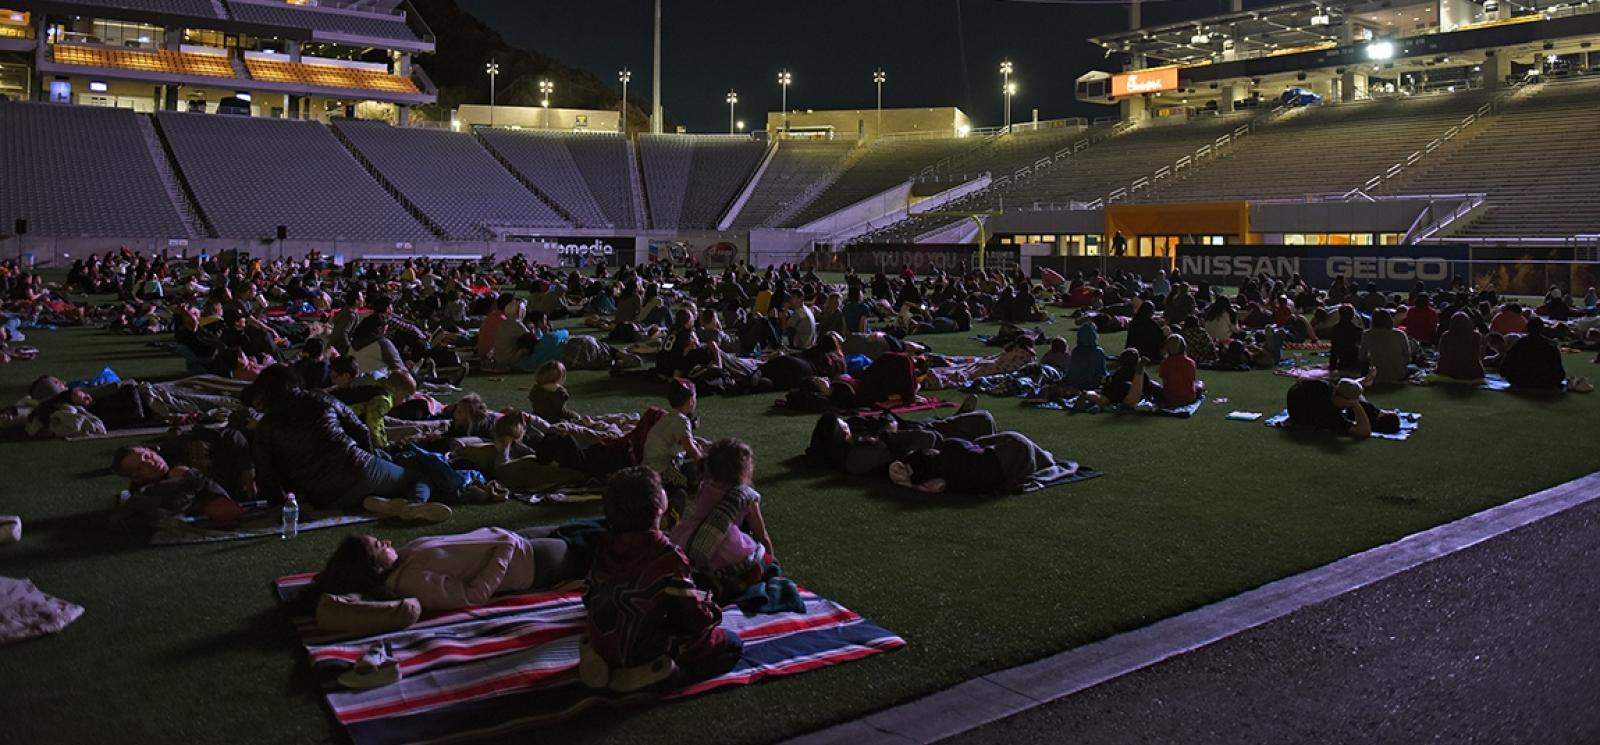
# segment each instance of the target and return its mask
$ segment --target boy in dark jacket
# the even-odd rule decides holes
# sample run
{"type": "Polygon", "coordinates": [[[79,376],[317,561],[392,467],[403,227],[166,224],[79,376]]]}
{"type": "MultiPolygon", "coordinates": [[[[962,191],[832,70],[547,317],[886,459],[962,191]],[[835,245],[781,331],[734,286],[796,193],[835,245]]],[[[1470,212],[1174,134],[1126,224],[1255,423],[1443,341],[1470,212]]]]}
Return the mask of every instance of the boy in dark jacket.
{"type": "Polygon", "coordinates": [[[648,467],[636,466],[617,472],[609,481],[602,501],[608,529],[600,540],[584,597],[588,630],[580,648],[579,677],[586,686],[627,693],[658,685],[671,689],[726,673],[739,661],[743,646],[737,634],[720,628],[721,612],[709,593],[695,588],[685,553],[658,529],[667,501],[658,475],[648,467]]]}

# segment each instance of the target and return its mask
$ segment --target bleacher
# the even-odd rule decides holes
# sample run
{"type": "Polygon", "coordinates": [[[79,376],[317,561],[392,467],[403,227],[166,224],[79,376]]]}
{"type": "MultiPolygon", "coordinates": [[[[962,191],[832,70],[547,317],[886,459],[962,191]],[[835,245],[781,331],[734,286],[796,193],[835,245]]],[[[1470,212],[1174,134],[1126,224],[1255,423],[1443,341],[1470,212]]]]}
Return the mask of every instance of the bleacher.
{"type": "Polygon", "coordinates": [[[747,229],[759,226],[793,205],[794,201],[803,196],[810,187],[842,164],[854,146],[853,142],[839,141],[782,140],[775,145],[776,151],[752,192],[730,226],[736,229],[747,229]]]}
{"type": "Polygon", "coordinates": [[[604,227],[610,224],[606,214],[590,191],[588,183],[580,172],[566,143],[570,135],[557,132],[481,127],[476,130],[480,140],[525,182],[535,188],[580,227],[604,227]]]}
{"type": "Polygon", "coordinates": [[[28,219],[30,233],[53,236],[105,236],[139,238],[186,237],[187,231],[165,192],[139,128],[136,113],[129,110],[49,104],[0,102],[0,223],[8,233],[17,218],[28,219]]]}
{"type": "Polygon", "coordinates": [[[783,223],[785,227],[797,227],[826,216],[910,179],[924,168],[948,157],[956,157],[981,145],[981,138],[941,138],[882,139],[874,143],[830,185],[808,205],[783,223]]]}
{"type": "Polygon", "coordinates": [[[634,208],[635,183],[629,163],[630,149],[627,140],[619,133],[599,133],[579,132],[565,135],[564,140],[580,173],[611,225],[620,228],[638,228],[634,208]]]}
{"type": "Polygon", "coordinates": [[[1460,232],[1463,236],[1482,237],[1563,237],[1600,232],[1600,203],[1588,189],[1600,167],[1600,123],[1595,104],[1600,95],[1600,75],[1544,84],[1535,94],[1511,99],[1474,134],[1465,147],[1451,149],[1440,158],[1423,161],[1397,191],[1405,193],[1487,193],[1488,210],[1460,232]]]}
{"type": "Polygon", "coordinates": [[[246,2],[242,0],[226,0],[226,5],[233,18],[242,21],[313,30],[345,35],[407,41],[419,41],[418,37],[402,17],[379,14],[360,14],[320,10],[305,6],[293,6],[283,2],[246,2]]]}
{"type": "Polygon", "coordinates": [[[1399,163],[1491,100],[1494,92],[1472,91],[1449,94],[1316,106],[1296,112],[1269,126],[1261,127],[1217,158],[1194,170],[1186,179],[1169,182],[1149,193],[1152,201],[1196,201],[1301,197],[1308,194],[1345,193],[1399,163]]]}
{"type": "Polygon", "coordinates": [[[335,120],[334,127],[384,178],[453,240],[483,240],[492,237],[485,226],[561,227],[570,224],[517,181],[470,135],[440,130],[391,127],[381,121],[335,120]]]}
{"type": "Polygon", "coordinates": [[[92,7],[113,9],[130,10],[148,13],[205,18],[218,18],[217,7],[211,0],[76,0],[75,4],[92,7]]]}
{"type": "Polygon", "coordinates": [[[83,46],[63,43],[52,46],[55,63],[197,77],[236,78],[236,73],[227,55],[165,50],[151,50],[95,46],[83,46]]]}
{"type": "MultiPolygon", "coordinates": [[[[421,241],[436,238],[377,183],[326,126],[314,122],[165,112],[156,118],[200,207],[220,237],[243,238],[271,237],[278,225],[286,225],[291,240],[421,241]]],[[[151,194],[160,196],[159,185],[151,194]]]]}
{"type": "Polygon", "coordinates": [[[765,145],[752,139],[721,136],[641,135],[639,141],[646,191],[649,197],[651,223],[654,228],[712,229],[742,188],[765,154],[765,145]]]}
{"type": "Polygon", "coordinates": [[[420,92],[415,83],[408,78],[380,70],[354,67],[331,63],[300,62],[252,57],[246,57],[245,65],[251,77],[264,82],[289,83],[315,87],[375,91],[388,93],[415,94],[420,92]]]}

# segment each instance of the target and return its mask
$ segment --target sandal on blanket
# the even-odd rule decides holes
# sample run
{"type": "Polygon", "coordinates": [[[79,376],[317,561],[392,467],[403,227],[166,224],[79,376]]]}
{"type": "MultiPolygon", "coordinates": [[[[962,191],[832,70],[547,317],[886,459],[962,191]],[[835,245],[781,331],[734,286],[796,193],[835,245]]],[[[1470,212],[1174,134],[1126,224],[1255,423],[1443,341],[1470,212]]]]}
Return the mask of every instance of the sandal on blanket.
{"type": "Polygon", "coordinates": [[[394,684],[402,678],[398,663],[388,652],[386,644],[380,642],[367,650],[352,668],[341,674],[336,681],[347,689],[370,689],[394,684]]]}

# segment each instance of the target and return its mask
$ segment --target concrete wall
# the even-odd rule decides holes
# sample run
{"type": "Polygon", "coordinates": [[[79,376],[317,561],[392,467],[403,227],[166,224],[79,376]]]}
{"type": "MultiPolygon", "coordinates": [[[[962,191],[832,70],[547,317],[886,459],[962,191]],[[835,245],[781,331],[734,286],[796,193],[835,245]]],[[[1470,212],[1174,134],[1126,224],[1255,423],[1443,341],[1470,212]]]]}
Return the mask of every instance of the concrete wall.
{"type": "MultiPolygon", "coordinates": [[[[860,134],[864,141],[875,140],[880,134],[915,132],[955,136],[971,128],[970,118],[958,108],[951,107],[917,108],[884,109],[882,113],[882,132],[878,129],[876,108],[847,110],[791,111],[789,117],[790,130],[813,127],[831,127],[836,138],[854,140],[860,134]]],[[[767,113],[766,130],[774,138],[783,128],[783,114],[780,110],[767,113]]]]}
{"type": "MultiPolygon", "coordinates": [[[[620,132],[620,112],[616,110],[590,110],[557,108],[506,106],[495,106],[493,117],[495,126],[534,129],[549,129],[566,131],[579,130],[603,132],[620,132]]],[[[463,104],[457,108],[456,113],[461,128],[489,124],[490,118],[489,105],[463,104]]]]}

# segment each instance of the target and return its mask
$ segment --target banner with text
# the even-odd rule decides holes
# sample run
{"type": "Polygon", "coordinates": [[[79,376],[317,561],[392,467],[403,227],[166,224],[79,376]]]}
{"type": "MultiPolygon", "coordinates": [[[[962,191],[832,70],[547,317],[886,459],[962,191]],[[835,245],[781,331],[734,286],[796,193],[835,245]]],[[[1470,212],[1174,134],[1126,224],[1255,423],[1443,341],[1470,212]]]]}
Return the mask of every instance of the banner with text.
{"type": "MultiPolygon", "coordinates": [[[[970,244],[895,244],[859,244],[847,246],[846,252],[849,265],[859,272],[873,272],[879,270],[892,274],[909,265],[916,274],[924,274],[935,268],[948,272],[958,272],[965,268],[975,268],[978,263],[978,248],[970,244]]],[[[1012,272],[1019,264],[1019,251],[1017,246],[1000,246],[986,249],[984,261],[986,268],[1012,272]]]]}
{"type": "Polygon", "coordinates": [[[1262,274],[1285,279],[1297,273],[1316,287],[1325,288],[1338,276],[1346,277],[1347,281],[1362,287],[1370,283],[1385,291],[1408,290],[1419,280],[1433,287],[1458,277],[1468,279],[1467,247],[1450,245],[1404,246],[1273,246],[1255,245],[1202,246],[1179,246],[1176,269],[1185,279],[1235,287],[1249,277],[1262,274]]]}
{"type": "Polygon", "coordinates": [[[635,263],[636,239],[632,236],[613,237],[575,236],[512,236],[509,241],[536,244],[537,248],[554,253],[559,266],[573,268],[590,267],[603,260],[608,267],[630,266],[635,263]]]}

